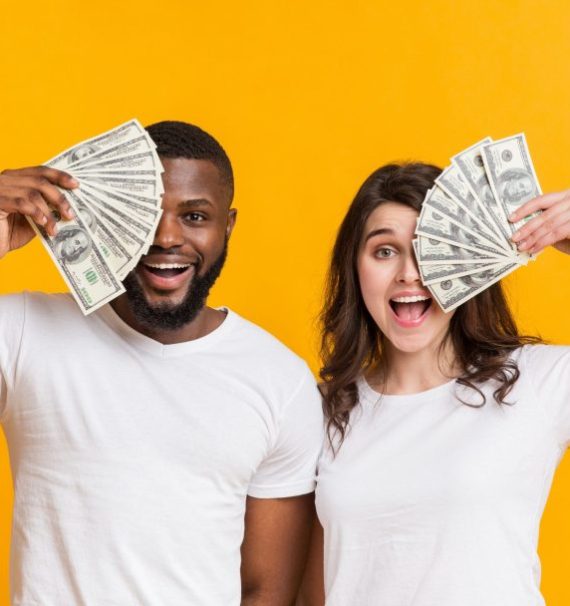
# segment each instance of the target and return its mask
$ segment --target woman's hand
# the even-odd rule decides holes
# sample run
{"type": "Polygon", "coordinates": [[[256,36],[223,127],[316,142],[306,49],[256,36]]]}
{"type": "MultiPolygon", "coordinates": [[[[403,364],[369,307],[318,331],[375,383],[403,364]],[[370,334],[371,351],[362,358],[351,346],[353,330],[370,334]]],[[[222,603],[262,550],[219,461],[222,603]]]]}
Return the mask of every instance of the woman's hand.
{"type": "Polygon", "coordinates": [[[70,174],[54,169],[40,166],[15,170],[5,170],[0,173],[0,258],[10,251],[25,245],[36,235],[26,219],[31,218],[39,227],[43,227],[49,235],[55,235],[56,223],[52,210],[56,210],[66,219],[72,218],[73,214],[68,202],[58,187],[69,189],[77,187],[78,183],[70,174]]]}
{"type": "Polygon", "coordinates": [[[570,255],[570,190],[552,193],[539,196],[522,205],[518,210],[509,217],[510,222],[516,222],[542,209],[543,212],[530,220],[512,235],[512,239],[518,246],[518,250],[522,252],[537,253],[547,246],[551,245],[562,252],[570,255]]]}

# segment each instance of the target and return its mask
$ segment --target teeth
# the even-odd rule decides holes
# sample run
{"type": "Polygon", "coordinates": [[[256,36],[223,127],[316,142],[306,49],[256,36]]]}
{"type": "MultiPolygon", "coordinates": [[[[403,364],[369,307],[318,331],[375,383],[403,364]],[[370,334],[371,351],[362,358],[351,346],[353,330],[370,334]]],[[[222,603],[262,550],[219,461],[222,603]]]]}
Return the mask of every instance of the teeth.
{"type": "Polygon", "coordinates": [[[149,263],[145,263],[146,266],[159,269],[173,269],[186,268],[190,266],[190,264],[165,263],[157,264],[149,263]]]}
{"type": "Polygon", "coordinates": [[[422,301],[429,300],[431,297],[420,295],[416,295],[418,296],[412,296],[402,297],[392,298],[391,300],[395,302],[402,303],[410,303],[422,301]]]}

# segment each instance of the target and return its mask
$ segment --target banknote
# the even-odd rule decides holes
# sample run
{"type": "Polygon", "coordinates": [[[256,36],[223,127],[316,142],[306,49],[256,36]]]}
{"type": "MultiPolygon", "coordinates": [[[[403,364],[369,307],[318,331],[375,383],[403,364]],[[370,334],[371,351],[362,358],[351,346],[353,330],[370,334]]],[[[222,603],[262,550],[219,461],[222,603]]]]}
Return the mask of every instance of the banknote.
{"type": "Polygon", "coordinates": [[[531,216],[515,223],[508,222],[508,217],[522,205],[542,193],[528,149],[524,134],[518,134],[482,146],[482,156],[492,191],[511,234],[521,227],[531,216]]]}
{"type": "Polygon", "coordinates": [[[71,165],[76,165],[80,162],[86,162],[88,158],[98,155],[107,148],[113,148],[124,142],[134,138],[144,136],[145,130],[135,118],[121,125],[102,134],[82,142],[68,149],[46,162],[45,165],[63,170],[67,170],[71,165]]]}
{"type": "Polygon", "coordinates": [[[443,241],[433,237],[429,237],[417,236],[418,244],[417,259],[419,265],[446,264],[454,264],[481,263],[485,262],[492,263],[497,262],[497,256],[483,251],[469,249],[443,241]]]}
{"type": "Polygon", "coordinates": [[[471,219],[470,223],[473,225],[473,229],[480,229],[482,233],[494,240],[503,248],[509,251],[512,249],[510,242],[506,241],[500,229],[496,224],[494,219],[485,205],[480,203],[470,190],[459,168],[456,164],[452,164],[444,170],[440,176],[436,179],[436,184],[462,207],[471,219]]]}
{"type": "Polygon", "coordinates": [[[43,228],[39,228],[30,218],[29,223],[39,236],[44,246],[58,267],[73,296],[85,315],[91,313],[117,296],[124,292],[124,287],[111,270],[97,244],[91,231],[71,198],[64,190],[59,190],[66,196],[75,215],[72,220],[64,221],[60,219],[57,224],[58,228],[55,236],[48,235],[43,228]]]}
{"type": "Polygon", "coordinates": [[[443,215],[443,219],[438,220],[445,222],[449,221],[450,227],[446,227],[446,231],[454,231],[451,226],[455,226],[460,234],[466,233],[465,238],[469,238],[469,243],[475,244],[479,242],[486,247],[490,247],[502,255],[512,255],[512,249],[507,250],[483,230],[480,225],[471,214],[466,211],[455,199],[449,196],[436,184],[433,188],[428,191],[424,200],[422,208],[422,212],[426,212],[429,207],[434,211],[433,216],[438,216],[443,215]]]}
{"type": "MultiPolygon", "coordinates": [[[[422,280],[425,285],[433,283],[454,277],[458,277],[480,272],[484,269],[487,269],[496,264],[496,260],[492,261],[485,261],[481,263],[461,263],[451,264],[440,263],[430,264],[428,263],[418,264],[419,270],[422,280]]],[[[416,259],[420,254],[419,249],[420,245],[419,238],[415,238],[412,242],[416,259]]]]}
{"type": "Polygon", "coordinates": [[[498,258],[502,257],[504,251],[498,251],[495,246],[491,246],[485,241],[460,224],[447,217],[427,204],[423,204],[416,230],[416,234],[437,239],[475,252],[484,252],[491,256],[498,258]]]}
{"type": "Polygon", "coordinates": [[[484,205],[493,218],[495,226],[500,232],[505,241],[510,242],[511,232],[504,216],[493,194],[485,168],[482,157],[482,146],[493,141],[488,137],[456,155],[452,157],[452,162],[456,164],[464,178],[467,185],[474,196],[483,207],[484,205]]]}
{"type": "Polygon", "coordinates": [[[500,280],[519,267],[519,264],[515,262],[504,263],[493,266],[478,273],[456,278],[452,278],[431,284],[426,285],[428,289],[434,297],[439,305],[445,312],[449,312],[456,308],[500,280]]]}

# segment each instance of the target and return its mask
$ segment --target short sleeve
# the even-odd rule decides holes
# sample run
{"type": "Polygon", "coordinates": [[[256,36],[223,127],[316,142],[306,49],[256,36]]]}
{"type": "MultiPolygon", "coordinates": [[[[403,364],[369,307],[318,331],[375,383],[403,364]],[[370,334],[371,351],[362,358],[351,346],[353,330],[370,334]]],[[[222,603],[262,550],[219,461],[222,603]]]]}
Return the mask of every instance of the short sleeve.
{"type": "Polygon", "coordinates": [[[262,498],[275,498],[295,496],[310,493],[315,489],[317,461],[321,451],[324,435],[324,425],[321,398],[314,379],[307,367],[304,376],[281,413],[277,436],[272,448],[260,465],[250,483],[248,493],[251,497],[262,498]]]}
{"type": "Polygon", "coordinates": [[[24,325],[25,313],[25,294],[0,296],[0,422],[5,419],[9,392],[14,383],[24,325]]]}
{"type": "Polygon", "coordinates": [[[559,445],[566,450],[570,444],[570,346],[542,345],[524,347],[525,370],[532,379],[533,387],[538,398],[553,426],[559,445]]]}

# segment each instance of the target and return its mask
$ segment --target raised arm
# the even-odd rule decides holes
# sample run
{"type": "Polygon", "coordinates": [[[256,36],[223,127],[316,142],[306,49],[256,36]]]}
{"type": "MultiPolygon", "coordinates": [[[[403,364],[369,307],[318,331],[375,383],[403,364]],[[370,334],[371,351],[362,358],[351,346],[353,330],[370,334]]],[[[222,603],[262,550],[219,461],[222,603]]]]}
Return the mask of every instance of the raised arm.
{"type": "Polygon", "coordinates": [[[242,606],[293,606],[305,565],[310,536],[314,497],[312,493],[305,495],[285,498],[265,499],[251,497],[247,498],[241,572],[242,582],[242,606]]]}
{"type": "Polygon", "coordinates": [[[50,210],[50,206],[66,219],[72,218],[72,212],[68,202],[56,186],[68,189],[77,187],[78,183],[67,173],[47,167],[40,166],[13,170],[5,170],[0,173],[0,258],[12,250],[22,247],[30,241],[35,234],[25,217],[30,217],[37,225],[42,227],[51,235],[55,235],[56,229],[56,219],[50,210]]]}

